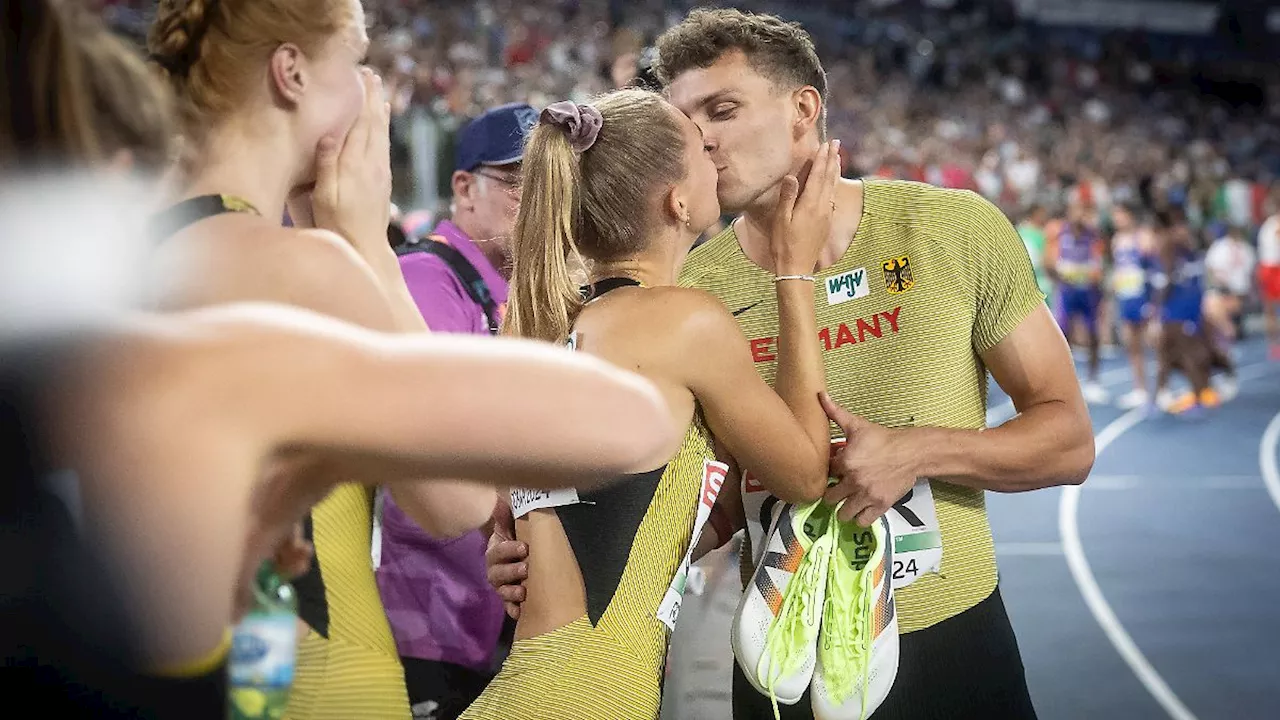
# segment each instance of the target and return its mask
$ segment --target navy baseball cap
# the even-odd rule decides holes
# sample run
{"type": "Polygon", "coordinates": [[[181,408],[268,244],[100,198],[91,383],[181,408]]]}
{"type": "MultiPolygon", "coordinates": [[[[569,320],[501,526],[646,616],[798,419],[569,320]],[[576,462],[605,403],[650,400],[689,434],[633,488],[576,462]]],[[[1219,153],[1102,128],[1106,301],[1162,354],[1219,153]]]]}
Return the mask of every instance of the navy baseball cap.
{"type": "Polygon", "coordinates": [[[472,171],[481,165],[496,166],[519,162],[522,158],[526,136],[538,122],[538,112],[528,104],[514,103],[490,109],[464,126],[458,135],[455,170],[472,171]]]}

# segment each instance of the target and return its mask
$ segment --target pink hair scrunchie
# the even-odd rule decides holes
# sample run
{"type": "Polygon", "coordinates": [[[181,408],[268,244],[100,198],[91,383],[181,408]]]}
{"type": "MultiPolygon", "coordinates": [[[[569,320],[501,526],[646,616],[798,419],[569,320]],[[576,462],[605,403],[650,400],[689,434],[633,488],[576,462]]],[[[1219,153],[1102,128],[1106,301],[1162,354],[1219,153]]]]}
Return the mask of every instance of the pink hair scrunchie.
{"type": "Polygon", "coordinates": [[[603,123],[603,118],[599,110],[589,105],[575,103],[571,101],[562,101],[553,104],[544,109],[540,116],[540,121],[557,126],[564,130],[572,148],[576,153],[581,154],[590,148],[596,141],[603,123]]]}

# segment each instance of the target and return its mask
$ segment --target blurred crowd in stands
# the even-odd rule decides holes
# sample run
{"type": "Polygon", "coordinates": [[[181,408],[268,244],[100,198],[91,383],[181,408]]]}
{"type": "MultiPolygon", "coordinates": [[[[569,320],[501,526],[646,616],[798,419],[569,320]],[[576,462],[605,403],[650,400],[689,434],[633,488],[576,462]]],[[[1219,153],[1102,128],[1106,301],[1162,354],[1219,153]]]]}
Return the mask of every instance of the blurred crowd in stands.
{"type": "MultiPolygon", "coordinates": [[[[815,37],[831,78],[830,129],[843,142],[845,175],[892,177],[972,189],[993,200],[1017,221],[1035,204],[1058,214],[1074,197],[1105,210],[1118,201],[1153,209],[1168,205],[1184,207],[1194,227],[1229,226],[1253,233],[1265,218],[1268,189],[1280,175],[1280,77],[1203,39],[1119,32],[1048,29],[1018,22],[1011,11],[931,11],[877,3],[785,3],[748,0],[734,6],[784,14],[802,22],[815,37]]],[[[375,40],[368,61],[384,74],[393,102],[398,204],[434,215],[447,210],[447,178],[452,169],[452,139],[459,125],[489,107],[516,100],[540,107],[560,99],[580,100],[632,81],[647,59],[648,42],[697,2],[669,0],[366,0],[375,40]]],[[[100,0],[111,23],[134,36],[146,26],[149,3],[138,0],[100,0]]]]}

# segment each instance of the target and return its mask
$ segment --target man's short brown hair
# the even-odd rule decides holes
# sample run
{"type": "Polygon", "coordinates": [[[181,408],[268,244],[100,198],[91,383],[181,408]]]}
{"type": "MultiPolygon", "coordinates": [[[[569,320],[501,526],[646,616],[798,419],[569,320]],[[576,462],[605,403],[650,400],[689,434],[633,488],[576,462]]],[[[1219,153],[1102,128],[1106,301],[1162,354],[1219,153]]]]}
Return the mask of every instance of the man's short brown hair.
{"type": "Polygon", "coordinates": [[[687,70],[709,67],[729,51],[740,50],[754,69],[778,85],[793,88],[812,86],[819,92],[823,105],[820,130],[824,136],[828,92],[826,75],[809,34],[798,23],[788,22],[774,15],[747,13],[734,9],[698,9],[691,12],[682,22],[663,33],[657,41],[658,60],[655,70],[664,86],[687,70]]]}

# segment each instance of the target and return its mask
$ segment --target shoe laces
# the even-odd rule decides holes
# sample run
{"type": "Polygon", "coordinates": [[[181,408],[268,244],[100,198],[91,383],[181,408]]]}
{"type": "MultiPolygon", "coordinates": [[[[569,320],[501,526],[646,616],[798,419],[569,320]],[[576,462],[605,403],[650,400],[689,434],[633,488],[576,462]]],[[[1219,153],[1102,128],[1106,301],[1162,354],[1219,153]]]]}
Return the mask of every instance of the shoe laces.
{"type": "MultiPolygon", "coordinates": [[[[806,551],[794,576],[790,579],[778,615],[766,633],[765,652],[760,659],[762,665],[768,657],[769,666],[765,684],[768,688],[776,720],[781,720],[774,688],[778,680],[795,671],[803,658],[805,648],[812,644],[821,620],[822,606],[814,602],[814,590],[820,582],[826,582],[826,567],[833,546],[825,541],[836,522],[831,518],[824,534],[815,539],[806,551]]],[[[823,507],[813,512],[824,512],[823,507]]]]}
{"type": "MultiPolygon", "coordinates": [[[[842,573],[829,573],[823,623],[823,671],[827,690],[836,704],[843,704],[853,692],[855,680],[861,685],[862,715],[865,719],[872,643],[871,618],[874,592],[872,567],[870,563],[856,571],[856,580],[852,585],[840,582],[842,573]]],[[[843,562],[842,556],[837,551],[836,558],[843,562]]]]}

